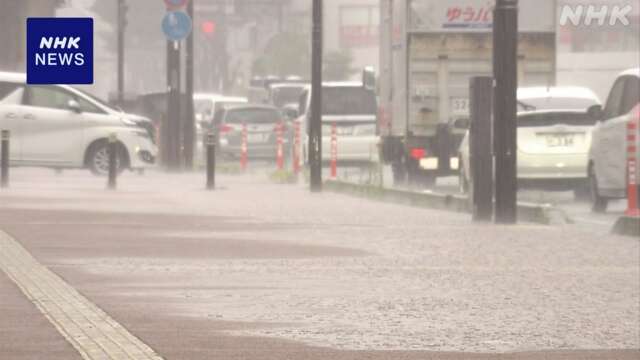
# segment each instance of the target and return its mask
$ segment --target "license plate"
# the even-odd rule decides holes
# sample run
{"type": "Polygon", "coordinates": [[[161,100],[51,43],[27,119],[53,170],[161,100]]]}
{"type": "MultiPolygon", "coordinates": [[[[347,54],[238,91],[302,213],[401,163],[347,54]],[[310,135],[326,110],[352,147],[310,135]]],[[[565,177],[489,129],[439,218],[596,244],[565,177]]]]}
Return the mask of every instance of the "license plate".
{"type": "Polygon", "coordinates": [[[546,135],[546,142],[547,146],[552,148],[563,147],[571,147],[575,145],[575,135],[546,135]]]}
{"type": "Polygon", "coordinates": [[[339,126],[338,128],[337,126],[336,132],[338,136],[345,136],[352,135],[354,131],[354,127],[352,126],[339,126]]]}
{"type": "Polygon", "coordinates": [[[248,134],[247,137],[248,142],[251,143],[258,143],[265,142],[267,138],[268,137],[264,134],[248,134]]]}

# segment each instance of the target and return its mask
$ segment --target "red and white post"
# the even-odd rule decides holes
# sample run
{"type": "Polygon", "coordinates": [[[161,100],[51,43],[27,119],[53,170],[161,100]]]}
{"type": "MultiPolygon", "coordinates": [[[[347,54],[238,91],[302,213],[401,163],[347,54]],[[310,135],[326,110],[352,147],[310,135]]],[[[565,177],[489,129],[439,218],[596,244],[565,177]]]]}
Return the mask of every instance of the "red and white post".
{"type": "Polygon", "coordinates": [[[628,188],[627,191],[628,205],[626,213],[627,216],[640,217],[640,186],[639,161],[638,154],[640,147],[640,105],[634,109],[634,115],[627,125],[627,184],[628,188]]]}
{"type": "Polygon", "coordinates": [[[331,179],[337,179],[337,163],[338,159],[337,136],[337,126],[334,121],[331,128],[331,149],[330,147],[331,154],[330,167],[331,175],[330,173],[331,179]]]}
{"type": "Polygon", "coordinates": [[[301,135],[300,122],[296,121],[294,123],[294,137],[292,153],[293,157],[293,171],[295,175],[299,174],[300,170],[300,157],[301,135]]]}
{"type": "Polygon", "coordinates": [[[282,121],[276,125],[277,147],[277,152],[276,156],[277,168],[279,170],[284,170],[284,141],[283,137],[284,129],[284,125],[282,121]]]}
{"type": "Polygon", "coordinates": [[[241,149],[240,160],[241,170],[244,171],[246,170],[248,161],[248,133],[246,124],[243,123],[242,127],[241,144],[241,149]]]}

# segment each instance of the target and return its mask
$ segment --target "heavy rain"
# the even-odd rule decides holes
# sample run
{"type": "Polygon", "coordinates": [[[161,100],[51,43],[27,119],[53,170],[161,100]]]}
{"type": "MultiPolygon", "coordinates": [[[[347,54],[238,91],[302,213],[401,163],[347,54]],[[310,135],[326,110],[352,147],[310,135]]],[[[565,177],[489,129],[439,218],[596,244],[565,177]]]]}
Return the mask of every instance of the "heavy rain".
{"type": "Polygon", "coordinates": [[[477,360],[484,359],[623,360],[640,359],[640,0],[0,0],[0,359],[198,359],[477,360]]]}

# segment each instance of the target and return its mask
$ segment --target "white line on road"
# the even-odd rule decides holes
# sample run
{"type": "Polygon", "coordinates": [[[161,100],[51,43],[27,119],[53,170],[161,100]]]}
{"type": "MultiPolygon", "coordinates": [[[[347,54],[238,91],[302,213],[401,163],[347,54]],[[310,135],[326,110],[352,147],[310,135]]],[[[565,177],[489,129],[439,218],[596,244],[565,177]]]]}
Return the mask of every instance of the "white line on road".
{"type": "Polygon", "coordinates": [[[91,360],[98,359],[105,359],[124,360],[128,359],[143,360],[162,360],[160,356],[155,353],[152,349],[130,333],[122,326],[50,270],[42,265],[25,250],[20,244],[5,233],[0,230],[0,267],[7,275],[50,321],[67,340],[81,355],[85,359],[91,360]]]}

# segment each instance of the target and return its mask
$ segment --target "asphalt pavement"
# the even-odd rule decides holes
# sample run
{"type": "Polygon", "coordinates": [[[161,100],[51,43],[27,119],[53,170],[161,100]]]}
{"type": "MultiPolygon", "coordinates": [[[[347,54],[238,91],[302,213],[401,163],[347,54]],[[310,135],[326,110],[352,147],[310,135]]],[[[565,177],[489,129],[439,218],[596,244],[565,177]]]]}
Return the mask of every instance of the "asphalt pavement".
{"type": "MultiPolygon", "coordinates": [[[[476,226],[467,217],[456,214],[365,201],[334,194],[311,195],[304,185],[280,185],[269,183],[266,170],[243,176],[219,176],[216,192],[204,191],[204,174],[124,174],[116,191],[105,190],[106,180],[81,171],[67,171],[58,175],[46,169],[12,169],[11,189],[0,191],[0,229],[32,255],[35,260],[85,299],[103,312],[165,359],[638,359],[640,352],[640,241],[576,226],[519,225],[510,227],[476,226]]],[[[0,316],[14,319],[0,322],[0,349],[0,359],[37,359],[44,350],[72,360],[77,354],[49,319],[53,318],[0,271],[0,316]]]]}

